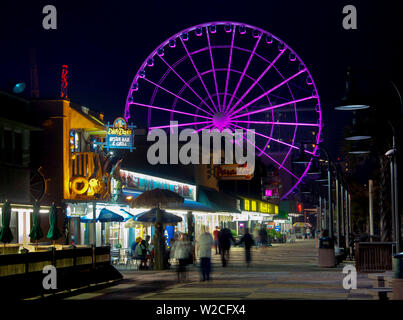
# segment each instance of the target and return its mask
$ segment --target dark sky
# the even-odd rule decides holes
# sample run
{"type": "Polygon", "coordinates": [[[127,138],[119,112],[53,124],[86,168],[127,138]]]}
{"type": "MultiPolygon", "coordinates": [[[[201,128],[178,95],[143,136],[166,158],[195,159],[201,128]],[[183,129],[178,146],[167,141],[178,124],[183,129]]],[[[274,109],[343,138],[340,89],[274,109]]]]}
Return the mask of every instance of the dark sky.
{"type": "Polygon", "coordinates": [[[71,100],[96,110],[105,112],[106,120],[112,120],[123,113],[125,101],[131,81],[140,65],[151,51],[172,34],[198,23],[220,20],[239,21],[260,27],[278,36],[296,50],[308,67],[317,85],[323,108],[327,143],[332,144],[339,140],[343,125],[350,119],[348,115],[332,110],[344,93],[345,70],[349,64],[358,69],[377,71],[364,76],[367,84],[365,90],[372,92],[377,89],[379,81],[392,78],[401,84],[402,57],[403,22],[401,1],[310,0],[254,1],[219,0],[207,1],[150,0],[120,1],[2,1],[0,7],[1,42],[0,47],[0,88],[7,89],[10,80],[21,80],[29,84],[29,47],[36,47],[40,92],[41,98],[55,98],[59,95],[61,64],[68,64],[70,77],[69,92],[71,100]],[[58,30],[44,30],[42,26],[42,8],[48,4],[56,5],[58,15],[58,30]],[[344,30],[342,26],[343,15],[342,10],[344,5],[355,4],[358,14],[358,30],[344,30]]]}

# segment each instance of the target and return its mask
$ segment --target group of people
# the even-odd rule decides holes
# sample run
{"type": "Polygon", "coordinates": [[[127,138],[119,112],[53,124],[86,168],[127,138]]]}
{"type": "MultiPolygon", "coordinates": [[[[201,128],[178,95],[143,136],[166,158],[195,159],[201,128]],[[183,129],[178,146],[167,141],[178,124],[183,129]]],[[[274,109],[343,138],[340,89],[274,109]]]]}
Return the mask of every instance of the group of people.
{"type": "MultiPolygon", "coordinates": [[[[212,235],[208,232],[207,228],[203,228],[202,232],[195,244],[195,247],[189,240],[187,235],[183,234],[177,239],[172,239],[173,243],[171,247],[171,259],[177,260],[177,271],[178,281],[186,281],[187,274],[186,270],[186,266],[195,262],[195,255],[196,251],[200,261],[201,281],[211,281],[211,249],[214,248],[216,253],[221,255],[221,260],[223,268],[227,266],[230,258],[230,251],[231,245],[236,243],[234,238],[230,229],[216,227],[212,235]]],[[[247,228],[244,234],[238,243],[239,244],[243,244],[245,249],[245,261],[249,267],[251,260],[251,249],[255,242],[252,237],[247,228]]]]}
{"type": "Polygon", "coordinates": [[[140,262],[139,269],[142,270],[147,269],[147,256],[152,255],[152,246],[150,243],[150,239],[151,239],[149,235],[146,235],[146,236],[145,240],[140,237],[136,238],[136,241],[131,245],[132,256],[140,260],[140,262]]]}
{"type": "MultiPolygon", "coordinates": [[[[251,261],[251,249],[256,243],[247,228],[238,243],[235,240],[230,229],[226,228],[220,228],[217,226],[214,231],[213,235],[208,232],[207,228],[203,228],[202,232],[196,241],[192,241],[186,233],[175,232],[174,238],[170,239],[170,246],[166,248],[166,265],[175,264],[177,273],[178,282],[187,281],[187,266],[196,262],[196,253],[200,261],[201,281],[207,281],[211,280],[211,262],[212,248],[215,249],[215,253],[221,255],[221,260],[223,268],[227,266],[230,258],[230,249],[232,244],[242,244],[245,249],[245,260],[248,267],[251,261]]],[[[147,269],[147,257],[153,254],[149,235],[144,239],[139,237],[132,245],[132,255],[136,257],[141,261],[139,269],[147,269]]]]}

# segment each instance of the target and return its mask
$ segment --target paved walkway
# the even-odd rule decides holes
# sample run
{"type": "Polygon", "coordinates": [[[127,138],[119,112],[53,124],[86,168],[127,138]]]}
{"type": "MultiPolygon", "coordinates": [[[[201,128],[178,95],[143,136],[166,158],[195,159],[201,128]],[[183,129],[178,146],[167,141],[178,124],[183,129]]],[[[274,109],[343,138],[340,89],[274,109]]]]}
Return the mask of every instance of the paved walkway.
{"type": "Polygon", "coordinates": [[[213,280],[209,282],[200,282],[199,268],[195,266],[190,266],[188,274],[188,282],[182,283],[176,283],[176,274],[172,270],[162,271],[121,271],[124,276],[123,280],[116,285],[96,291],[80,294],[66,299],[96,299],[119,300],[141,299],[154,300],[165,299],[169,300],[212,299],[306,299],[321,300],[328,299],[335,300],[372,299],[372,296],[367,294],[367,288],[372,288],[372,283],[366,274],[358,274],[358,290],[344,290],[342,283],[345,274],[342,273],[343,264],[335,268],[318,268],[317,251],[314,240],[300,240],[293,244],[277,244],[270,248],[252,249],[252,266],[247,268],[244,262],[244,250],[240,248],[231,248],[231,261],[226,269],[222,267],[218,255],[213,256],[213,280]]]}

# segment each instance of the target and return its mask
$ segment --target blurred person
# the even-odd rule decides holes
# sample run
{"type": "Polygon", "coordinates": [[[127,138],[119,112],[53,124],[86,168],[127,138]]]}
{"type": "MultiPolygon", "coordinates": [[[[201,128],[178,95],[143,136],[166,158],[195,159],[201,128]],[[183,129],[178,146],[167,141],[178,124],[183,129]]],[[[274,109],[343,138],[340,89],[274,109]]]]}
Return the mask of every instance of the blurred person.
{"type": "Polygon", "coordinates": [[[200,259],[200,265],[201,269],[202,279],[201,281],[209,281],[210,279],[211,267],[211,249],[214,243],[212,235],[208,232],[206,228],[203,228],[203,233],[201,234],[197,243],[198,249],[198,255],[200,259]]]}
{"type": "Polygon", "coordinates": [[[258,248],[260,246],[259,231],[258,227],[255,227],[253,231],[253,238],[255,239],[256,247],[258,248]]]}
{"type": "Polygon", "coordinates": [[[186,268],[189,262],[189,258],[191,257],[191,244],[186,238],[184,234],[180,234],[179,239],[175,240],[175,241],[171,249],[173,256],[178,262],[177,271],[178,282],[185,281],[187,276],[186,273],[186,268]]]}
{"type": "Polygon", "coordinates": [[[216,226],[214,231],[213,234],[214,244],[216,253],[214,254],[218,255],[216,254],[221,254],[221,249],[219,245],[219,240],[218,240],[220,232],[219,228],[220,227],[216,226]]]}
{"type": "Polygon", "coordinates": [[[262,247],[267,247],[268,243],[268,235],[266,229],[262,226],[260,230],[259,231],[259,235],[260,243],[262,247]]]}
{"type": "Polygon", "coordinates": [[[147,251],[146,247],[145,240],[140,240],[142,241],[138,243],[135,249],[135,252],[137,256],[140,260],[141,262],[139,268],[139,270],[142,270],[146,269],[146,259],[147,251]]]}
{"type": "Polygon", "coordinates": [[[245,232],[241,239],[239,243],[243,243],[245,248],[245,259],[247,266],[248,267],[249,267],[251,260],[251,248],[255,243],[255,242],[252,236],[249,232],[249,229],[247,228],[246,227],[245,232]]]}
{"type": "Polygon", "coordinates": [[[230,252],[231,242],[232,240],[235,244],[235,240],[233,237],[231,230],[227,228],[222,228],[220,233],[219,236],[219,244],[221,249],[221,253],[222,267],[226,267],[230,257],[230,252]]]}

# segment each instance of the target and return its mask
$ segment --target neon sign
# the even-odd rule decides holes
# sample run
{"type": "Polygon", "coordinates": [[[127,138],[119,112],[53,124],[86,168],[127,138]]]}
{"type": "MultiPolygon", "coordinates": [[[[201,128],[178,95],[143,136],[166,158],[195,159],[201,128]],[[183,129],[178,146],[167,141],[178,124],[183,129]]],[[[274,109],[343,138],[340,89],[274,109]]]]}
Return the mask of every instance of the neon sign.
{"type": "Polygon", "coordinates": [[[262,213],[273,214],[278,214],[279,210],[279,206],[268,202],[257,200],[243,198],[243,210],[246,211],[258,212],[262,213]]]}
{"type": "Polygon", "coordinates": [[[107,126],[106,147],[107,152],[110,149],[130,149],[131,153],[134,148],[133,145],[133,135],[135,126],[132,125],[128,126],[124,118],[119,117],[114,120],[112,127],[108,122],[107,126]]]}
{"type": "Polygon", "coordinates": [[[136,191],[143,191],[152,190],[157,188],[162,189],[167,189],[179,194],[184,198],[192,200],[196,200],[196,186],[157,177],[150,176],[142,174],[121,169],[120,174],[121,180],[124,186],[123,192],[129,194],[131,190],[136,191]]]}

